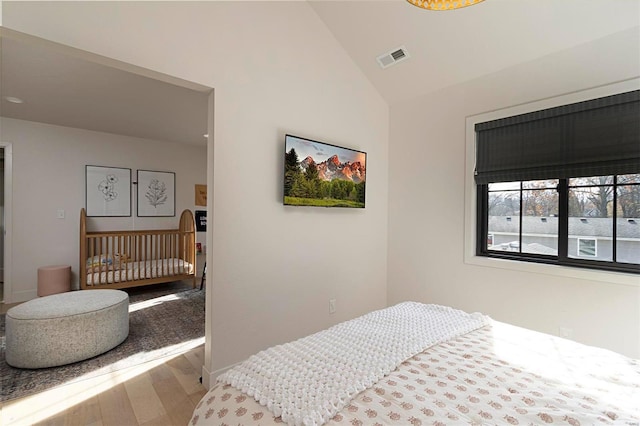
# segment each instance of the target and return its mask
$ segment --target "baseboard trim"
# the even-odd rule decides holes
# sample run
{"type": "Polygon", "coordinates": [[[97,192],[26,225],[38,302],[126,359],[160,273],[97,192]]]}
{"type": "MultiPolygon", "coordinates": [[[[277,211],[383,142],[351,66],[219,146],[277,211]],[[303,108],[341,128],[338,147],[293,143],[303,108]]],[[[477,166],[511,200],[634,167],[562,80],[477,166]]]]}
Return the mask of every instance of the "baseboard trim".
{"type": "Polygon", "coordinates": [[[216,370],[210,373],[204,365],[202,368],[202,384],[206,389],[210,389],[212,385],[216,383],[217,377],[218,377],[230,369],[240,364],[240,362],[228,366],[221,369],[216,370]]]}
{"type": "Polygon", "coordinates": [[[31,289],[33,290],[28,290],[16,292],[12,292],[12,294],[4,294],[5,303],[18,303],[25,302],[29,300],[37,298],[37,289],[31,289]]]}
{"type": "Polygon", "coordinates": [[[214,381],[214,378],[208,370],[204,364],[202,367],[202,376],[201,378],[202,384],[208,391],[211,387],[211,385],[214,381]]]}

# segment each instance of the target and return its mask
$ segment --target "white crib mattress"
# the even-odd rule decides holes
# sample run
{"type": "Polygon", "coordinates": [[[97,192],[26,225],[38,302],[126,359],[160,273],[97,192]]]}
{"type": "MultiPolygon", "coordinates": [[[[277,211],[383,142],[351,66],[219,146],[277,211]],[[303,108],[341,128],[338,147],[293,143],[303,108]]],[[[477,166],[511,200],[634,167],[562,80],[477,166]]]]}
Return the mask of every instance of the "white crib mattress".
{"type": "Polygon", "coordinates": [[[153,260],[128,262],[125,268],[101,272],[87,273],[87,285],[99,285],[108,284],[146,279],[181,275],[194,273],[194,265],[181,259],[175,258],[153,260]]]}

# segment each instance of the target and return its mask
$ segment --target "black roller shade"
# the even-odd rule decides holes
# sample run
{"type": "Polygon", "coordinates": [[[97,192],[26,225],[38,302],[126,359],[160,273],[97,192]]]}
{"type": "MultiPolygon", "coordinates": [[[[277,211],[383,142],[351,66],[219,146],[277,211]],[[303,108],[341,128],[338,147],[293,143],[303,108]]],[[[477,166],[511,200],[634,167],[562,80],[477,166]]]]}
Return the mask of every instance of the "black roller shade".
{"type": "Polygon", "coordinates": [[[629,92],[476,124],[476,184],[498,182],[640,173],[640,90],[629,92]]]}

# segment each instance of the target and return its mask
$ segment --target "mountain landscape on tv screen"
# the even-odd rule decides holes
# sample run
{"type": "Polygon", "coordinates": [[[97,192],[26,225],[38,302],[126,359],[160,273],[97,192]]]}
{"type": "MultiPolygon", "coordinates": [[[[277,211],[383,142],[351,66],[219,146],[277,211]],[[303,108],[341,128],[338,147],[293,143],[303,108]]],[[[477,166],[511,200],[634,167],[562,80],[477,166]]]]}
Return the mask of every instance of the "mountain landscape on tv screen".
{"type": "Polygon", "coordinates": [[[366,157],[366,153],[294,137],[288,137],[285,147],[284,194],[284,204],[298,206],[339,207],[360,208],[365,208],[366,157]],[[326,160],[317,162],[314,157],[326,160]],[[305,154],[299,157],[299,152],[305,154]]]}
{"type": "Polygon", "coordinates": [[[300,162],[300,166],[305,172],[310,164],[314,164],[317,168],[319,179],[326,181],[331,181],[334,179],[341,179],[358,183],[366,181],[366,171],[365,166],[358,161],[353,163],[349,162],[341,163],[337,155],[334,155],[322,162],[316,163],[311,156],[307,156],[304,160],[300,162]]]}

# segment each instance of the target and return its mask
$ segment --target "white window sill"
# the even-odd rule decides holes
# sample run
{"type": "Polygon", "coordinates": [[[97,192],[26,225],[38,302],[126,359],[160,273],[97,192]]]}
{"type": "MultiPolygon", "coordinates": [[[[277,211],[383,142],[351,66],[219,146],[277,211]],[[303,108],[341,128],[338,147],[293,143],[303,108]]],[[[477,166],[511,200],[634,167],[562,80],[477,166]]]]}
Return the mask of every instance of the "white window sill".
{"type": "Polygon", "coordinates": [[[640,287],[640,276],[630,273],[603,271],[588,269],[569,267],[568,266],[544,264],[506,259],[492,258],[488,257],[471,255],[465,257],[465,263],[476,266],[497,268],[530,273],[549,275],[564,278],[571,278],[610,283],[629,286],[640,287]]]}

